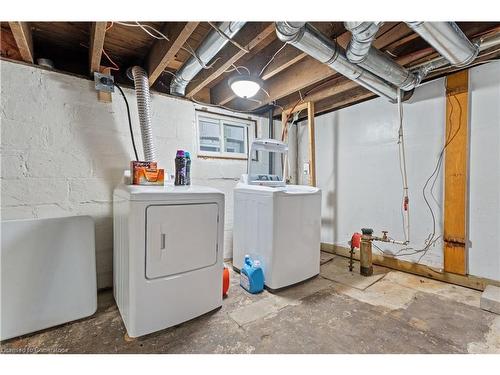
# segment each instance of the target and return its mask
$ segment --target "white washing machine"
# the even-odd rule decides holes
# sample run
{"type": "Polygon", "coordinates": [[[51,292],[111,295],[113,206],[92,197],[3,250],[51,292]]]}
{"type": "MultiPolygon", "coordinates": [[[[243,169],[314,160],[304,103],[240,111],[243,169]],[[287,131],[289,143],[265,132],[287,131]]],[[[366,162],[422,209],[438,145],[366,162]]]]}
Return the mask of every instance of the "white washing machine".
{"type": "Polygon", "coordinates": [[[272,290],[283,288],[300,282],[319,274],[320,268],[320,231],[321,209],[321,193],[320,189],[308,186],[290,185],[283,187],[273,187],[249,185],[239,182],[234,191],[233,255],[233,266],[239,270],[243,265],[244,256],[248,254],[254,259],[260,260],[264,273],[266,287],[272,290]]]}
{"type": "Polygon", "coordinates": [[[271,139],[258,139],[253,142],[248,175],[244,175],[234,190],[233,256],[233,265],[238,271],[242,268],[245,254],[260,261],[264,272],[265,284],[268,289],[275,290],[295,284],[319,274],[320,266],[321,190],[315,187],[299,185],[286,185],[283,176],[282,161],[287,152],[287,146],[281,142],[271,139]],[[255,151],[261,152],[256,158],[255,151]]]}
{"type": "Polygon", "coordinates": [[[113,261],[114,281],[114,296],[128,333],[129,337],[137,337],[176,325],[220,307],[222,302],[223,243],[224,227],[224,194],[214,188],[194,186],[151,186],[119,185],[114,192],[114,255],[113,261]]]}

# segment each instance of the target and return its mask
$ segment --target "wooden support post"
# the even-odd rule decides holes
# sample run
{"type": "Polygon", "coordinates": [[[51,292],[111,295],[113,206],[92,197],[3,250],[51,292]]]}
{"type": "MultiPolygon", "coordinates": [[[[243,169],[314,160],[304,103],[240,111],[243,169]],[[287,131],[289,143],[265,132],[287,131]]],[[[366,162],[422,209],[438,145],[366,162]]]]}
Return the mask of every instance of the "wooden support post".
{"type": "Polygon", "coordinates": [[[464,70],[447,77],[446,86],[446,138],[448,143],[445,153],[445,186],[444,219],[444,271],[463,275],[467,274],[467,262],[466,245],[467,237],[466,228],[467,206],[467,191],[468,129],[468,71],[464,70]]]}
{"type": "Polygon", "coordinates": [[[308,133],[309,137],[308,141],[309,167],[309,184],[312,186],[316,186],[315,149],[315,136],[314,115],[315,111],[314,102],[310,101],[301,103],[291,108],[282,111],[282,127],[286,126],[286,122],[289,115],[293,116],[294,113],[300,112],[307,109],[308,119],[308,133]]]}
{"type": "Polygon", "coordinates": [[[316,173],[315,150],[315,122],[314,115],[315,113],[314,102],[310,101],[309,100],[307,109],[308,113],[308,119],[309,141],[309,161],[310,183],[311,186],[316,186],[316,173]]]}
{"type": "Polygon", "coordinates": [[[89,66],[90,74],[93,74],[95,72],[99,72],[100,68],[100,63],[103,49],[106,30],[107,22],[92,22],[90,32],[89,57],[89,66]]]}
{"type": "Polygon", "coordinates": [[[24,62],[34,63],[34,58],[33,45],[32,34],[30,26],[28,22],[16,22],[9,22],[10,29],[13,35],[22,58],[24,62]]]}

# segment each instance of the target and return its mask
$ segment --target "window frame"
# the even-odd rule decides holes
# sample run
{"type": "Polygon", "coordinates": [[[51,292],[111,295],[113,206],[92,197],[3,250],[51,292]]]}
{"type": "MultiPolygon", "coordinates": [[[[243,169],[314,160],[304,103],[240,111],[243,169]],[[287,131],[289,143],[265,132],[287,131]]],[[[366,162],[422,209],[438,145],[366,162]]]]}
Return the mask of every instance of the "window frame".
{"type": "Polygon", "coordinates": [[[247,118],[242,118],[234,116],[201,110],[196,110],[196,124],[197,146],[197,153],[198,157],[207,158],[237,159],[240,160],[248,160],[249,156],[249,145],[251,141],[251,127],[253,126],[255,133],[257,129],[256,120],[247,118]],[[200,122],[204,117],[211,122],[218,122],[219,129],[220,151],[211,151],[201,150],[201,139],[200,122]],[[225,151],[226,147],[226,142],[224,134],[225,125],[239,127],[244,129],[244,146],[245,152],[243,153],[229,152],[225,151]]]}

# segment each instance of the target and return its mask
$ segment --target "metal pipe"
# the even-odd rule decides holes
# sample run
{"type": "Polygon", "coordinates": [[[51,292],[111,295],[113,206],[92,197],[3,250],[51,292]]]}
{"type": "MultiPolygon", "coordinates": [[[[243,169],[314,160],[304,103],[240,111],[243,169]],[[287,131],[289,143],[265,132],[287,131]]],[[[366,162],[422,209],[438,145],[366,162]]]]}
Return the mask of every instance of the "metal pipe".
{"type": "Polygon", "coordinates": [[[369,228],[363,228],[362,231],[361,243],[360,252],[360,274],[364,276],[370,276],[373,274],[372,255],[372,239],[373,229],[369,228]]]}
{"type": "Polygon", "coordinates": [[[344,24],[347,30],[351,31],[352,37],[346,53],[347,58],[353,63],[358,65],[405,91],[410,91],[420,83],[421,75],[414,74],[404,67],[397,63],[389,57],[371,45],[379,28],[379,24],[374,22],[345,22],[344,24]]]}
{"type": "Polygon", "coordinates": [[[479,50],[478,46],[472,43],[459,28],[455,22],[426,22],[419,21],[415,22],[406,22],[408,26],[425,40],[441,55],[451,64],[457,66],[465,66],[471,63],[477,57],[479,50]]]}
{"type": "Polygon", "coordinates": [[[342,48],[324,35],[311,25],[304,22],[276,22],[276,30],[278,38],[284,42],[291,44],[321,62],[326,64],[339,73],[354,81],[378,95],[388,98],[392,102],[397,102],[397,88],[365,69],[348,61],[342,48]]]}
{"type": "Polygon", "coordinates": [[[244,25],[247,22],[221,22],[217,24],[217,26],[220,32],[214,29],[211,30],[208,35],[194,53],[196,56],[191,56],[175,74],[175,78],[171,81],[170,90],[171,95],[184,96],[186,88],[189,83],[215,56],[228,42],[228,38],[233,38],[244,25]]]}
{"type": "Polygon", "coordinates": [[[148,76],[146,72],[142,67],[135,66],[130,69],[131,78],[132,76],[135,88],[138,111],[143,149],[145,161],[157,161],[156,156],[156,150],[154,146],[153,138],[151,114],[150,97],[148,76]]]}

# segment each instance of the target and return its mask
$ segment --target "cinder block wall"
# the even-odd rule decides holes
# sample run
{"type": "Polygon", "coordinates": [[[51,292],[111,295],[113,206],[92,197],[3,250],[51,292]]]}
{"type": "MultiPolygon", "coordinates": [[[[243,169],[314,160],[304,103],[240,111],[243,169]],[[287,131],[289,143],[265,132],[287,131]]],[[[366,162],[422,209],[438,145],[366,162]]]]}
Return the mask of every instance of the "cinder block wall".
{"type": "MultiPolygon", "coordinates": [[[[98,288],[112,286],[112,193],[133,155],[129,133],[125,104],[117,92],[113,96],[113,103],[98,103],[92,81],[35,67],[1,60],[0,64],[1,72],[1,220],[32,218],[58,217],[76,215],[92,215],[96,224],[96,247],[98,288]]],[[[157,94],[152,94],[153,127],[160,165],[166,168],[169,174],[173,172],[176,149],[181,148],[193,151],[193,156],[197,148],[195,114],[195,105],[188,101],[157,94]]],[[[192,166],[193,183],[212,186],[223,191],[226,196],[225,248],[224,256],[229,259],[232,254],[232,190],[241,174],[246,172],[246,161],[231,160],[199,159],[194,156],[192,166]]],[[[142,152],[135,97],[132,90],[124,89],[129,101],[138,151],[141,156],[142,152]]],[[[256,118],[258,134],[267,134],[267,120],[256,118]]],[[[232,115],[242,117],[235,113],[227,113],[232,115]]]]}

